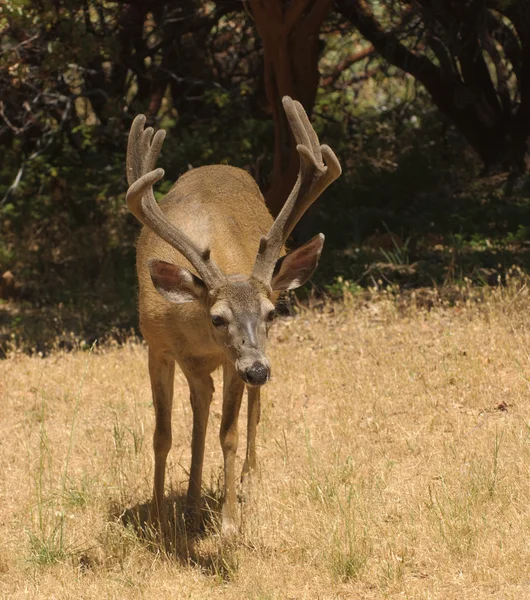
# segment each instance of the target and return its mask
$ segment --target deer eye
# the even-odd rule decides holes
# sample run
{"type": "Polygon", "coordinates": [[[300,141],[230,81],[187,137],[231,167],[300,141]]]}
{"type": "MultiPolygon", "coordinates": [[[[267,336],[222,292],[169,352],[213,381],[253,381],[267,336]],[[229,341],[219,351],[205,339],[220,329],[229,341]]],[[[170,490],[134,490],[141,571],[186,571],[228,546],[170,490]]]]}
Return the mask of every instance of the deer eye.
{"type": "Polygon", "coordinates": [[[216,327],[220,327],[226,324],[226,322],[224,318],[219,315],[212,315],[211,318],[212,324],[216,327]]]}
{"type": "Polygon", "coordinates": [[[276,315],[276,312],[273,308],[267,315],[266,319],[268,322],[272,322],[274,319],[276,315]]]}

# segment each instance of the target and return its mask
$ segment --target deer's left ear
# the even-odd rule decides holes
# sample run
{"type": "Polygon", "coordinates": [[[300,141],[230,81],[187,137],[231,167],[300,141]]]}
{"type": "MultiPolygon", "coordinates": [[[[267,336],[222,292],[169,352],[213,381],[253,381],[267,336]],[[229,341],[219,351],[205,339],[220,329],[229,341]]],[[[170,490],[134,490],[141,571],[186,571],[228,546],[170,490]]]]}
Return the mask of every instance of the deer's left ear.
{"type": "Polygon", "coordinates": [[[281,291],[295,289],[301,286],[311,277],[317,266],[322,250],[325,238],[323,234],[319,234],[299,248],[278,259],[273,274],[271,285],[272,289],[276,291],[281,291]]]}

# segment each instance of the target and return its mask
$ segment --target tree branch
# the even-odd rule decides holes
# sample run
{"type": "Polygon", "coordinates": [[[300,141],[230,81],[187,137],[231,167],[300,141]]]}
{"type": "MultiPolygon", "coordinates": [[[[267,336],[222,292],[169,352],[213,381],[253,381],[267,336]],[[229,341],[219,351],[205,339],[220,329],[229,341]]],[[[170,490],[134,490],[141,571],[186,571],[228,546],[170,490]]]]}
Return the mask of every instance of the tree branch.
{"type": "Polygon", "coordinates": [[[344,71],[350,68],[354,64],[368,57],[372,57],[375,52],[374,46],[370,45],[370,46],[342,60],[334,69],[333,74],[325,78],[323,78],[321,84],[326,87],[334,84],[344,71]]]}

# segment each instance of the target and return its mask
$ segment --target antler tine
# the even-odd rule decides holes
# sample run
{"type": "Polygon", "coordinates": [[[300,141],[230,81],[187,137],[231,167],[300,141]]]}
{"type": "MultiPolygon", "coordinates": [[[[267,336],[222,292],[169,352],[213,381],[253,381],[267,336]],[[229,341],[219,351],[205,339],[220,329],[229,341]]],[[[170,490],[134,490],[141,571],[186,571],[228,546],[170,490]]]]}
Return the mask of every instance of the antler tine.
{"type": "Polygon", "coordinates": [[[283,101],[284,109],[287,115],[293,135],[297,143],[310,148],[315,156],[317,164],[322,164],[322,158],[319,139],[310,122],[306,112],[300,102],[292,100],[286,96],[283,101]]]}
{"type": "Polygon", "coordinates": [[[129,133],[128,140],[126,162],[127,177],[129,185],[132,185],[142,174],[142,170],[143,162],[138,160],[138,149],[139,141],[143,132],[146,119],[144,115],[138,115],[134,120],[129,133]]]}
{"type": "Polygon", "coordinates": [[[194,267],[209,289],[214,289],[224,282],[225,276],[210,256],[210,248],[201,249],[187,235],[172,224],[165,216],[155,199],[152,186],[164,176],[164,170],[155,166],[166,134],[165,130],[159,130],[153,135],[153,128],[149,127],[144,130],[146,119],[144,115],[138,115],[133,122],[129,135],[127,151],[127,178],[130,186],[126,196],[126,201],[129,209],[139,221],[150,228],[161,238],[180,252],[194,267]]]}
{"type": "Polygon", "coordinates": [[[321,145],[317,136],[302,105],[285,95],[282,101],[287,118],[295,139],[300,160],[300,168],[296,182],[287,200],[272,226],[267,236],[261,238],[260,244],[253,271],[253,276],[268,285],[271,281],[275,265],[283,245],[291,232],[302,216],[321,194],[342,172],[340,164],[336,156],[329,146],[321,145]]]}

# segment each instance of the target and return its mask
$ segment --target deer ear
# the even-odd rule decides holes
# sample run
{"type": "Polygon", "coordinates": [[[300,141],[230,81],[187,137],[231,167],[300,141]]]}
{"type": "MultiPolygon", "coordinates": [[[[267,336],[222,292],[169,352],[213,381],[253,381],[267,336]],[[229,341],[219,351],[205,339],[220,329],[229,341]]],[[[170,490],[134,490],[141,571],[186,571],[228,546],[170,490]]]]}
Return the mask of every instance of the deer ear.
{"type": "Polygon", "coordinates": [[[304,284],[311,277],[317,266],[322,250],[325,238],[323,234],[319,234],[299,248],[278,259],[274,269],[271,285],[272,289],[278,291],[289,290],[297,288],[304,284]]]}
{"type": "Polygon", "coordinates": [[[207,289],[203,281],[186,269],[164,261],[155,259],[151,259],[148,264],[152,281],[156,289],[166,300],[177,304],[190,302],[201,299],[205,294],[207,289]]]}

